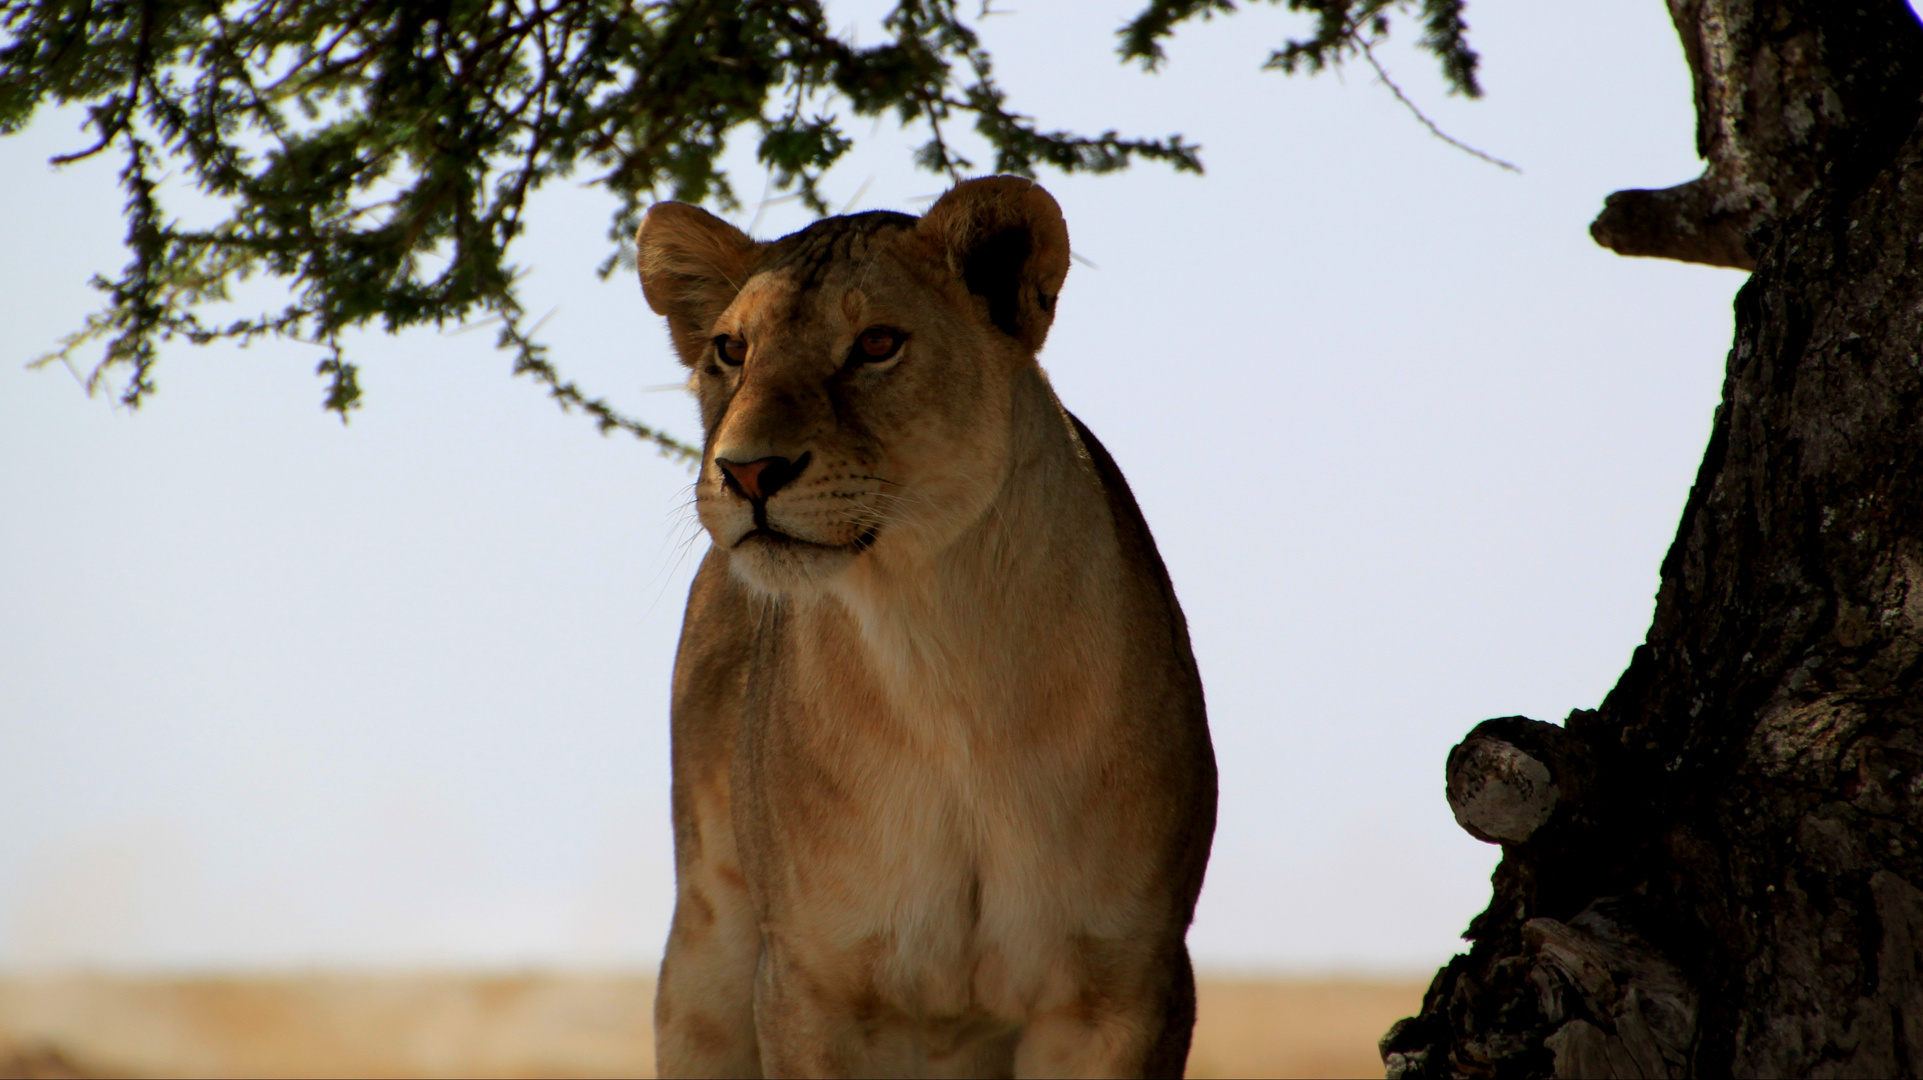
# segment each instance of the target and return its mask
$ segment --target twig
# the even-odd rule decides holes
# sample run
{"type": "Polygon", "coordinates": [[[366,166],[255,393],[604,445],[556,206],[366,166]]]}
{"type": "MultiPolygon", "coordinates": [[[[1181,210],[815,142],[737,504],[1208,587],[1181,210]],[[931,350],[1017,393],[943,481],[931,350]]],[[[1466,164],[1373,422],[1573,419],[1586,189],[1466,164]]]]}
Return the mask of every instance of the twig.
{"type": "Polygon", "coordinates": [[[1409,111],[1422,124],[1436,137],[1456,148],[1503,169],[1519,174],[1523,171],[1514,164],[1494,156],[1459,140],[1444,132],[1412,101],[1389,75],[1373,54],[1370,42],[1358,36],[1355,40],[1361,52],[1380,80],[1409,111]]]}

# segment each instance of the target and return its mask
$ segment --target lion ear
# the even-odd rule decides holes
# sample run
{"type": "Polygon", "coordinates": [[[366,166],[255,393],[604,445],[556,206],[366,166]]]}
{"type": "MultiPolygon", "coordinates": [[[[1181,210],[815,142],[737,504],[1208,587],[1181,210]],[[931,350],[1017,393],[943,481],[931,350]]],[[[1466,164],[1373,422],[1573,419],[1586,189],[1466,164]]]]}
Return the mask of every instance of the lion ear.
{"type": "Polygon", "coordinates": [[[1021,342],[1029,351],[1039,350],[1052,322],[1056,299],[1069,266],[1068,232],[1058,204],[1043,188],[1027,178],[996,176],[962,182],[941,197],[922,219],[918,227],[944,254],[949,268],[973,294],[986,302],[986,314],[994,326],[1021,342]]]}
{"type": "Polygon", "coordinates": [[[636,236],[637,263],[644,295],[653,312],[666,317],[684,362],[693,365],[708,345],[704,337],[753,272],[761,247],[738,229],[696,206],[675,202],[659,202],[650,207],[636,236]]]}

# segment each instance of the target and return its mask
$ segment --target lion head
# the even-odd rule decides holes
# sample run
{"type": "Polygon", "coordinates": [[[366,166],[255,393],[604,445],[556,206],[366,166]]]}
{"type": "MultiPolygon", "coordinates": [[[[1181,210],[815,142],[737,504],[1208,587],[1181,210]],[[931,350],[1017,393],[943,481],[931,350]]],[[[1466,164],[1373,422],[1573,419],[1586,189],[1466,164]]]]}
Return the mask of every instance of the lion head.
{"type": "Polygon", "coordinates": [[[701,408],[705,446],[696,492],[700,520],[742,581],[768,593],[785,594],[817,588],[861,565],[911,565],[940,550],[987,513],[1013,463],[1010,423],[1015,382],[1036,363],[1070,259],[1066,227],[1054,198],[1030,180],[993,176],[956,185],[922,217],[875,212],[828,218],[777,241],[761,243],[695,206],[664,201],[651,207],[637,236],[638,264],[648,305],[665,318],[701,408]]]}

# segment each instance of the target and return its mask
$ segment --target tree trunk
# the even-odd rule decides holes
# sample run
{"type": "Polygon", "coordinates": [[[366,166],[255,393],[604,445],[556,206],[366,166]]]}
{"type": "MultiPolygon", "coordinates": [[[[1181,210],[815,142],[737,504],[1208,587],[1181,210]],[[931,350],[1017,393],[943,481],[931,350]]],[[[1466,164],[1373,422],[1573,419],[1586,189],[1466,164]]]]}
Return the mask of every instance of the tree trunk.
{"type": "Polygon", "coordinates": [[[1902,0],[1670,0],[1695,78],[1705,177],[1663,192],[1617,192],[1591,231],[1612,249],[1756,269],[1736,300],[1736,336],[1709,447],[1663,570],[1654,623],[1619,684],[1597,711],[1575,711],[1562,728],[1514,716],[1480,724],[1449,757],[1447,799],[1471,834],[1505,845],[1489,908],[1470,925],[1471,950],[1437,974],[1419,1016],[1400,1022],[1382,1042],[1389,1076],[1916,1076],[1923,1072],[1923,126],[1923,30],[1902,0]]]}

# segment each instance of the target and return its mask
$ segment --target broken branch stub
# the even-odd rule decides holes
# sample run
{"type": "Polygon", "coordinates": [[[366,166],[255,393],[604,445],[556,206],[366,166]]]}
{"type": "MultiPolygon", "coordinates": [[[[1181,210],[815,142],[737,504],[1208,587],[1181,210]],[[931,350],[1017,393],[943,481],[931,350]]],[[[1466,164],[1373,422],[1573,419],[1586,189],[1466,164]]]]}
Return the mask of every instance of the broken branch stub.
{"type": "Polygon", "coordinates": [[[1747,242],[1754,227],[1797,211],[1837,160],[1848,160],[1855,147],[1908,134],[1905,108],[1923,87],[1923,37],[1903,0],[1872,0],[1850,4],[1789,0],[1668,0],[1691,72],[1697,116],[1697,151],[1707,164],[1701,177],[1663,190],[1631,189],[1611,193],[1589,230],[1597,243],[1623,255],[1655,257],[1749,270],[1756,264],[1747,242]]]}
{"type": "Polygon", "coordinates": [[[1525,843],[1538,835],[1562,807],[1568,819],[1590,784],[1588,757],[1562,727],[1522,717],[1505,717],[1483,722],[1450,752],[1447,762],[1446,797],[1458,824],[1481,841],[1508,845],[1525,843]]]}

